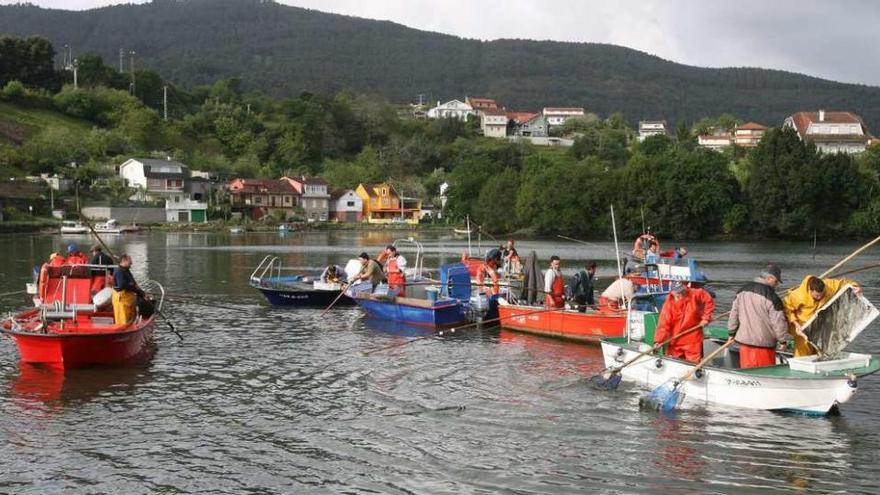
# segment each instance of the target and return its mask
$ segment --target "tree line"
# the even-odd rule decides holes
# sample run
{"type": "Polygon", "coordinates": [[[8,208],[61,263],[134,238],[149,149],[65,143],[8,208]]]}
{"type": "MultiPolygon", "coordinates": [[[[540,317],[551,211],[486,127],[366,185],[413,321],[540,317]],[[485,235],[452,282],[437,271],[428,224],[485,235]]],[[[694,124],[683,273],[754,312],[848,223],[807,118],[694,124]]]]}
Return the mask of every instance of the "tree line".
{"type": "Polygon", "coordinates": [[[345,91],[331,95],[304,93],[294,98],[277,99],[244,90],[237,79],[224,79],[188,91],[175,86],[147,68],[136,71],[134,95],[130,91],[131,76],[109,67],[97,55],[79,58],[78,88],[73,88],[69,71],[55,72],[53,77],[29,79],[34,63],[19,60],[19,69],[4,68],[0,103],[37,112],[53,112],[67,120],[33,130],[21,144],[0,139],[0,173],[10,176],[51,172],[73,175],[84,183],[105,184],[95,194],[124,196],[126,191],[113,181],[113,167],[133,155],[171,156],[195,169],[216,171],[224,180],[233,177],[275,178],[284,174],[321,174],[336,188],[350,188],[361,182],[389,180],[409,196],[419,196],[439,206],[439,184],[450,184],[445,217],[455,223],[468,215],[496,234],[525,230],[540,235],[569,234],[601,239],[610,233],[609,205],[615,204],[622,233],[629,235],[643,230],[642,219],[664,237],[697,239],[722,235],[796,238],[865,235],[880,231],[880,146],[858,156],[821,154],[790,130],[772,129],[755,149],[731,148],[722,153],[697,147],[695,135],[706,128],[736,121],[736,116],[721,115],[678,127],[672,136],[654,136],[640,143],[621,113],[569,121],[561,132],[575,138],[571,148],[542,147],[480,137],[478,120],[415,120],[406,107],[395,106],[376,98],[345,91]],[[156,98],[167,85],[172,106],[165,122],[156,98]],[[67,166],[71,161],[80,164],[74,171],[67,166]]]}

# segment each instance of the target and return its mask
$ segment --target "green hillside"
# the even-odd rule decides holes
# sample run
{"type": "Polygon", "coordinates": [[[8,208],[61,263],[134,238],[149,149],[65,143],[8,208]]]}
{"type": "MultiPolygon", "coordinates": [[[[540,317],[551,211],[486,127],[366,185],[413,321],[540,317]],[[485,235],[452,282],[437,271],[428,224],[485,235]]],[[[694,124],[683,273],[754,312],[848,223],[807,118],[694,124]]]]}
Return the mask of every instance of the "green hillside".
{"type": "Polygon", "coordinates": [[[789,72],[747,68],[707,69],[677,64],[634,50],[611,45],[505,40],[486,42],[415,30],[391,23],[323,13],[281,5],[265,0],[159,0],[143,5],[121,5],[79,12],[42,9],[31,6],[0,6],[0,32],[21,35],[40,34],[49,38],[58,49],[69,43],[77,54],[94,51],[115,67],[120,47],[136,53],[136,65],[151,67],[172,81],[190,87],[230,77],[240,78],[246,90],[260,89],[274,96],[296,96],[303,92],[335,93],[344,88],[398,102],[411,101],[420,93],[431,101],[469,96],[493,96],[511,109],[534,110],[547,105],[578,105],[603,116],[620,111],[630,123],[644,118],[694,122],[703,117],[728,112],[745,119],[778,125],[793,111],[822,108],[854,111],[862,115],[872,129],[880,129],[880,88],[832,82],[789,72]]]}
{"type": "Polygon", "coordinates": [[[86,133],[91,127],[91,123],[73,118],[53,110],[28,108],[0,101],[0,143],[15,145],[21,145],[44,129],[51,127],[60,127],[67,128],[72,131],[86,133]]]}

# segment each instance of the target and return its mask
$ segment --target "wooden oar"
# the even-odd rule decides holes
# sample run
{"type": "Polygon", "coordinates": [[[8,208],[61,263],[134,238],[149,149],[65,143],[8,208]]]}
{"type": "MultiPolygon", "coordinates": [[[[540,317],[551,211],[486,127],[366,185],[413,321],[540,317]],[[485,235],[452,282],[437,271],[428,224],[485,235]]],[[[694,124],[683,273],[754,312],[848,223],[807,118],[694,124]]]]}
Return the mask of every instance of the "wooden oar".
{"type": "Polygon", "coordinates": [[[328,306],[322,311],[321,316],[322,316],[328,312],[341,298],[344,295],[348,285],[347,283],[342,283],[342,288],[339,295],[333,300],[329,306],[328,306]]]}
{"type": "Polygon", "coordinates": [[[836,273],[836,277],[842,277],[842,276],[860,272],[865,271],[876,268],[880,268],[880,263],[875,264],[869,265],[856,269],[851,270],[837,274],[836,273]]]}
{"type": "Polygon", "coordinates": [[[839,262],[831,268],[827,270],[817,278],[823,278],[827,276],[859,254],[878,242],[880,242],[880,235],[878,237],[867,243],[839,262]]]}
{"type": "Polygon", "coordinates": [[[363,352],[362,355],[367,356],[387,350],[404,346],[423,340],[445,335],[447,333],[454,333],[457,331],[463,330],[486,324],[493,323],[508,319],[541,313],[557,311],[561,311],[565,308],[541,308],[543,309],[522,313],[476,322],[460,327],[454,327],[447,330],[440,330],[430,335],[419,337],[402,342],[389,345],[375,350],[363,352]]]}
{"type": "MultiPolygon", "coordinates": [[[[656,344],[649,349],[638,354],[618,367],[610,366],[598,374],[591,377],[590,382],[594,387],[606,390],[613,390],[617,388],[621,380],[621,373],[623,369],[631,365],[644,356],[655,352],[672,341],[701,329],[702,331],[703,325],[698,325],[688,329],[681,333],[672,336],[660,343],[656,344]]],[[[729,311],[717,316],[709,321],[715,321],[729,314],[729,311]]]]}
{"type": "Polygon", "coordinates": [[[674,410],[680,404],[684,397],[681,387],[684,382],[694,376],[697,371],[701,369],[716,356],[736,342],[731,336],[726,343],[721,346],[704,358],[681,377],[677,379],[672,379],[657,387],[646,397],[642,397],[639,402],[642,408],[667,412],[674,410]]]}

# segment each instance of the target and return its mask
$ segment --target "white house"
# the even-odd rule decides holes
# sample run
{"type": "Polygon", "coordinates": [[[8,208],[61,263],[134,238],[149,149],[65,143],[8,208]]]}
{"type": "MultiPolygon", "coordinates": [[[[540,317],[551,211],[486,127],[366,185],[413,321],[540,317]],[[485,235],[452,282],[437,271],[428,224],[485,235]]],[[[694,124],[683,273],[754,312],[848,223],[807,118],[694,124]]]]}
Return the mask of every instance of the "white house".
{"type": "Polygon", "coordinates": [[[475,113],[473,108],[468,104],[455,99],[442,104],[438,100],[437,106],[428,110],[427,115],[429,119],[453,118],[461,120],[467,120],[468,116],[472,115],[475,113]]]}
{"type": "Polygon", "coordinates": [[[481,128],[485,137],[502,138],[506,137],[508,124],[507,112],[503,109],[493,108],[485,108],[480,111],[481,117],[481,128]]]}
{"type": "Polygon", "coordinates": [[[178,222],[185,223],[207,223],[207,218],[206,212],[207,208],[207,203],[191,199],[188,194],[171,194],[165,202],[166,221],[172,223],[178,222]]]}
{"type": "Polygon", "coordinates": [[[642,142],[650,136],[659,135],[667,135],[666,120],[661,120],[659,121],[639,121],[639,133],[638,138],[639,142],[642,142]]]}
{"type": "Polygon", "coordinates": [[[784,127],[793,128],[802,140],[814,143],[819,151],[826,153],[842,152],[847,153],[857,153],[865,151],[871,138],[866,126],[859,116],[851,112],[827,112],[823,109],[816,112],[798,112],[785,119],[784,127]]]}
{"type": "Polygon", "coordinates": [[[138,188],[137,198],[144,201],[162,199],[171,194],[183,193],[185,189],[185,183],[188,178],[188,168],[182,163],[168,159],[164,160],[158,159],[133,158],[125,161],[119,168],[119,174],[129,187],[138,188]]]}
{"type": "Polygon", "coordinates": [[[338,189],[331,192],[330,199],[330,221],[354,223],[362,221],[363,215],[363,200],[354,190],[348,189],[338,189]]]}
{"type": "Polygon", "coordinates": [[[201,223],[206,221],[207,202],[194,200],[188,191],[189,171],[185,164],[169,159],[164,160],[158,159],[133,158],[124,162],[119,168],[119,174],[129,187],[138,188],[132,199],[143,201],[165,200],[166,218],[167,222],[186,222],[201,223]]]}
{"type": "Polygon", "coordinates": [[[558,126],[563,125],[568,118],[577,117],[582,117],[586,114],[584,108],[578,107],[545,107],[542,112],[549,126],[558,126]]]}
{"type": "Polygon", "coordinates": [[[705,148],[720,151],[732,145],[733,143],[733,136],[729,133],[724,133],[710,134],[698,135],[698,145],[705,148]]]}

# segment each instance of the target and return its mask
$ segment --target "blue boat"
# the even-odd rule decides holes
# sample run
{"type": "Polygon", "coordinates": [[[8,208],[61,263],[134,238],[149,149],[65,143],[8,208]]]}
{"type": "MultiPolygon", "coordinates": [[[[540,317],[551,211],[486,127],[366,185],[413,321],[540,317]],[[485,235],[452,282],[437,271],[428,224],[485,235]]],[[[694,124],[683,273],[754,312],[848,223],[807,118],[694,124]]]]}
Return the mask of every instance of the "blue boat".
{"type": "Polygon", "coordinates": [[[453,327],[470,321],[471,280],[467,267],[460,262],[441,266],[439,290],[428,292],[428,298],[397,297],[393,292],[385,292],[385,286],[371,294],[369,284],[361,284],[352,288],[349,293],[357,304],[367,311],[370,315],[376,318],[412,325],[439,328],[453,327]]]}
{"type": "Polygon", "coordinates": [[[339,297],[334,306],[348,306],[356,304],[351,298],[344,294],[340,296],[344,288],[339,284],[322,283],[301,275],[281,276],[281,262],[277,257],[269,255],[265,257],[249,279],[249,285],[262,293],[271,305],[276,306],[319,307],[326,307],[339,297]]]}

